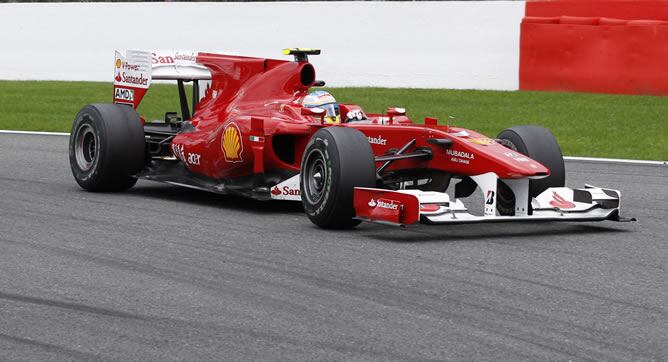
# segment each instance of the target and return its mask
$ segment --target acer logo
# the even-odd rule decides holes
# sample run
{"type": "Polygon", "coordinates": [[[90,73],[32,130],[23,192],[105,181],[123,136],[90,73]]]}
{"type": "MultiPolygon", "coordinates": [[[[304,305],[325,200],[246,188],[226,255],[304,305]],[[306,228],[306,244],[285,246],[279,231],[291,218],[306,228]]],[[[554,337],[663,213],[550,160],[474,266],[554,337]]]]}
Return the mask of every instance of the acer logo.
{"type": "Polygon", "coordinates": [[[201,155],[196,153],[188,153],[187,163],[189,164],[196,165],[200,165],[200,163],[201,155]]]}

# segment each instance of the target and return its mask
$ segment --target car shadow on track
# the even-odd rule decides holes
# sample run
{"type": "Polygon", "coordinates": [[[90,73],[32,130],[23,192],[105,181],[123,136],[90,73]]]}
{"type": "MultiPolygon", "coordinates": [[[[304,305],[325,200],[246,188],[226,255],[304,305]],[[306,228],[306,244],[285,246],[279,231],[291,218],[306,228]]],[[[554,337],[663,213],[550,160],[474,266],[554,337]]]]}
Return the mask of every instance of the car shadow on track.
{"type": "Polygon", "coordinates": [[[131,194],[143,197],[153,198],[162,200],[180,202],[186,204],[195,204],[201,206],[207,206],[232,210],[236,210],[263,213],[303,213],[302,202],[273,200],[261,201],[234,195],[223,195],[189,188],[158,183],[136,185],[131,191],[131,194]]]}
{"type": "MultiPolygon", "coordinates": [[[[597,235],[631,232],[635,230],[613,227],[609,222],[594,225],[590,223],[581,224],[564,222],[542,222],[536,223],[526,222],[450,225],[419,225],[406,228],[364,223],[353,230],[323,230],[311,224],[304,214],[304,222],[314,230],[324,233],[355,233],[357,238],[399,243],[442,242],[450,242],[470,240],[492,240],[507,239],[515,241],[524,239],[533,241],[562,236],[577,235],[597,235]]],[[[233,195],[223,195],[171,185],[151,182],[136,185],[130,193],[137,196],[235,211],[268,214],[303,214],[302,204],[298,202],[273,200],[269,201],[260,201],[233,195]]]]}
{"type": "Polygon", "coordinates": [[[556,222],[532,223],[521,222],[517,223],[493,224],[482,225],[478,224],[438,226],[423,226],[411,227],[400,232],[394,231],[387,231],[376,228],[372,230],[366,230],[364,237],[370,239],[388,242],[403,243],[436,242],[448,242],[472,240],[489,240],[506,239],[514,241],[526,239],[531,241],[551,239],[561,236],[578,235],[597,235],[632,232],[633,230],[624,229],[600,225],[563,223],[556,222]]]}

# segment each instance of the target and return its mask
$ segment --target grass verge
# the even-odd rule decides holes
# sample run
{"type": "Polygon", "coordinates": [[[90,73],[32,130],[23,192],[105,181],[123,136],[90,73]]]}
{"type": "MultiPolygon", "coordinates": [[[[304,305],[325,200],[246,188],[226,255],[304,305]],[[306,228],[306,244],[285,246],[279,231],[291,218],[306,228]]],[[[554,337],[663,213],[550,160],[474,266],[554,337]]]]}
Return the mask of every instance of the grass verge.
{"type": "MultiPolygon", "coordinates": [[[[389,106],[401,106],[407,108],[409,116],[418,123],[428,116],[439,118],[440,122],[473,129],[493,137],[506,127],[523,124],[538,124],[550,129],[557,137],[565,155],[578,156],[668,160],[668,97],[585,94],[577,93],[479,91],[473,90],[363,88],[328,88],[340,102],[360,104],[367,112],[382,112],[389,106]]],[[[112,87],[111,83],[39,81],[0,81],[0,129],[69,132],[74,115],[84,104],[111,101],[112,87]]],[[[179,110],[176,86],[165,84],[153,84],[138,112],[150,119],[160,119],[166,110],[179,110]]]]}

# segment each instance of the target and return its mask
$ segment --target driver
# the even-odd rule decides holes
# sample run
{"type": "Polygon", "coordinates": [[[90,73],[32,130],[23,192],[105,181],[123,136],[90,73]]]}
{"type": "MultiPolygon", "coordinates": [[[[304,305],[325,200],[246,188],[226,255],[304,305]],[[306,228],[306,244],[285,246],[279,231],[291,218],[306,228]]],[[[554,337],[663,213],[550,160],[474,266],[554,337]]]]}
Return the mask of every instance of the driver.
{"type": "Polygon", "coordinates": [[[340,111],[339,106],[335,98],[328,92],[320,90],[316,90],[306,96],[303,101],[303,106],[309,108],[322,108],[326,113],[324,119],[325,123],[332,124],[340,123],[340,111]]]}

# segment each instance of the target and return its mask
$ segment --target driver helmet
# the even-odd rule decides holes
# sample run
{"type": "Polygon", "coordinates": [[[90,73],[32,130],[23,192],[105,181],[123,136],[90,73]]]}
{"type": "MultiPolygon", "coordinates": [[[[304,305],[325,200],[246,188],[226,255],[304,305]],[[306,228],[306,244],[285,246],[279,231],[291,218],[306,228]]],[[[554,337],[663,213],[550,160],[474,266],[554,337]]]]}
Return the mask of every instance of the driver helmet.
{"type": "Polygon", "coordinates": [[[326,123],[331,124],[340,123],[340,111],[339,106],[334,97],[330,93],[321,90],[317,90],[312,92],[305,97],[303,101],[303,106],[309,108],[320,108],[325,110],[325,115],[324,119],[326,123]]]}

